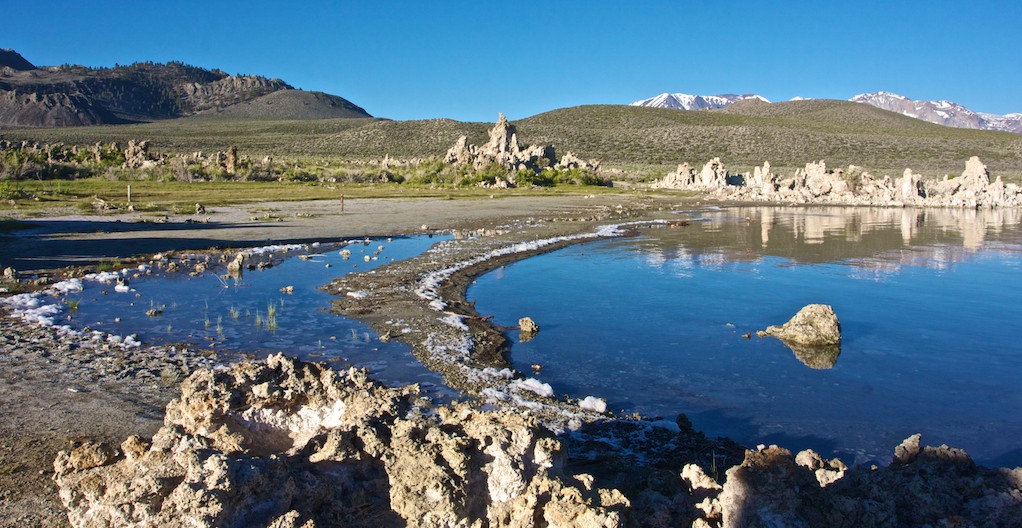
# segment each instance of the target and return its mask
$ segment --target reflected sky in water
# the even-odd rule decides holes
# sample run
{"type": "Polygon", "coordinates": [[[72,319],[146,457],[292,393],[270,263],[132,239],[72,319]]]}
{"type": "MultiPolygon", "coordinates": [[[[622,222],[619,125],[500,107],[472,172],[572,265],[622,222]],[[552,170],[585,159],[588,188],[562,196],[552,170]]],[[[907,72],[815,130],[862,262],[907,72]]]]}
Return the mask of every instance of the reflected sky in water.
{"type": "Polygon", "coordinates": [[[242,352],[259,356],[279,352],[300,358],[327,362],[335,368],[351,365],[369,369],[376,379],[392,384],[421,383],[427,387],[442,387],[442,378],[421,365],[403,342],[380,342],[379,335],[363,324],[326,311],[334,297],[318,289],[335,278],[354,271],[366,271],[392,261],[417,256],[443,237],[416,236],[354,243],[342,247],[352,254],[345,260],[338,245],[311,250],[320,251],[299,259],[293,254],[279,254],[287,260],[262,271],[245,271],[240,281],[220,277],[227,272],[223,264],[199,276],[190,276],[185,270],[131,280],[129,293],[115,293],[113,286],[87,281],[83,292],[68,297],[79,302],[71,323],[78,329],[86,327],[120,335],[137,334],[144,343],[174,343],[229,352],[242,352]],[[163,309],[156,318],[145,314],[152,308],[163,309]],[[280,291],[290,286],[294,288],[293,295],[280,291]]]}
{"type": "Polygon", "coordinates": [[[496,324],[512,326],[523,316],[533,317],[543,329],[530,342],[514,344],[511,358],[518,369],[528,372],[532,363],[544,366],[535,377],[572,396],[604,396],[613,410],[670,417],[682,411],[709,435],[728,435],[748,445],[776,443],[795,449],[813,448],[827,456],[839,455],[848,462],[889,461],[895,444],[919,431],[925,443],[962,447],[983,464],[1022,465],[1022,342],[1016,334],[1022,314],[1018,296],[1022,266],[1022,222],[1018,211],[984,211],[842,208],[733,207],[679,213],[690,225],[643,230],[641,237],[596,242],[570,247],[508,266],[479,278],[468,294],[482,315],[495,315],[496,324]],[[832,304],[842,323],[843,343],[837,359],[795,353],[777,340],[755,338],[755,331],[787,320],[805,304],[832,304]]]}

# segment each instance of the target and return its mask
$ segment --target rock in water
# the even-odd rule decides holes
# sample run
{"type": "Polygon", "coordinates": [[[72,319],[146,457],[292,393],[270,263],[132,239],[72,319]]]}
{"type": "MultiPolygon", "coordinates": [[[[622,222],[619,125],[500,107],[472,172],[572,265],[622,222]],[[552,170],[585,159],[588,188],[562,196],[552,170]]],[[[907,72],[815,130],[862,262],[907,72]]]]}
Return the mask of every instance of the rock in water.
{"type": "Polygon", "coordinates": [[[260,363],[240,363],[229,369],[197,371],[182,383],[180,397],[168,404],[164,425],[149,442],[134,436],[122,443],[120,456],[111,448],[90,443],[56,456],[54,477],[71,526],[301,526],[305,528],[332,526],[576,526],[619,527],[629,503],[616,491],[580,486],[578,478],[561,474],[565,452],[560,441],[530,415],[512,411],[481,412],[462,404],[423,409],[416,385],[390,389],[369,379],[362,370],[334,371],[322,365],[275,355],[260,363]]]}
{"type": "Polygon", "coordinates": [[[519,324],[520,330],[523,334],[533,335],[539,332],[539,326],[529,317],[524,317],[519,320],[519,324]]]}
{"type": "Polygon", "coordinates": [[[820,346],[840,344],[841,338],[839,321],[831,306],[820,304],[810,304],[801,309],[795,316],[782,326],[770,326],[765,330],[766,334],[776,337],[787,343],[811,346],[820,346]]]}

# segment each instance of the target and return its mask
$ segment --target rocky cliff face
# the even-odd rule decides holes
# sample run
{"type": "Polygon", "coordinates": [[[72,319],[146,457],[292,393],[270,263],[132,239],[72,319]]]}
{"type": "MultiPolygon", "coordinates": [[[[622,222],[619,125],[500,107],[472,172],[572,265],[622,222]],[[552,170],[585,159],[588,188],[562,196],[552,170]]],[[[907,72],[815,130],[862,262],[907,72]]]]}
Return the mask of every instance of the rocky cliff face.
{"type": "MultiPolygon", "coordinates": [[[[34,127],[75,126],[169,119],[228,108],[275,92],[294,90],[282,80],[250,75],[231,75],[219,70],[209,70],[174,62],[163,64],[139,63],[111,68],[89,68],[71,65],[36,68],[9,49],[0,59],[0,126],[34,127]]],[[[351,104],[357,117],[371,117],[360,108],[351,104]]]]}

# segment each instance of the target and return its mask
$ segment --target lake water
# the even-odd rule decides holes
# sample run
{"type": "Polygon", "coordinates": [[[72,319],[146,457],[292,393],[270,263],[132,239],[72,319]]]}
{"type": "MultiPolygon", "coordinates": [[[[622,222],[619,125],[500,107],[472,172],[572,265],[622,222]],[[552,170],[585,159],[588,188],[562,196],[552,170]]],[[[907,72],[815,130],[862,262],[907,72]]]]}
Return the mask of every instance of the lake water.
{"type": "Polygon", "coordinates": [[[496,324],[515,326],[520,317],[530,316],[542,327],[536,338],[524,343],[514,331],[511,358],[516,368],[527,373],[535,363],[543,367],[534,377],[573,397],[596,395],[607,399],[610,410],[673,417],[684,412],[706,434],[728,436],[749,446],[774,443],[796,450],[807,448],[854,463],[889,462],[894,446],[913,433],[922,432],[924,444],[963,447],[981,464],[1022,465],[1022,302],[1022,220],[1018,211],[984,211],[836,208],[735,207],[677,213],[689,226],[643,230],[642,236],[577,245],[500,268],[479,278],[468,292],[481,315],[494,315],[496,324]],[[839,356],[799,357],[777,339],[755,337],[755,331],[784,322],[809,303],[832,304],[842,324],[843,340],[839,356]]]}
{"type": "Polygon", "coordinates": [[[404,343],[379,341],[379,336],[365,325],[327,311],[334,296],[318,289],[338,277],[351,272],[370,270],[394,260],[403,260],[420,254],[436,242],[450,237],[417,236],[370,240],[343,246],[352,253],[346,261],[340,254],[341,247],[312,248],[313,252],[306,260],[278,251],[278,255],[287,257],[283,262],[262,271],[245,271],[241,281],[225,280],[218,275],[227,273],[222,265],[194,278],[184,271],[141,277],[130,281],[131,292],[117,293],[112,286],[85,280],[85,291],[67,296],[79,305],[72,315],[72,325],[79,329],[86,327],[119,335],[137,334],[143,343],[180,343],[218,350],[264,355],[279,352],[304,359],[329,362],[334,367],[350,365],[369,369],[377,380],[392,384],[422,383],[434,397],[448,394],[441,377],[422,366],[404,343]],[[154,308],[162,308],[160,315],[153,317],[145,313],[154,308]],[[294,294],[280,292],[289,285],[294,287],[294,294]]]}

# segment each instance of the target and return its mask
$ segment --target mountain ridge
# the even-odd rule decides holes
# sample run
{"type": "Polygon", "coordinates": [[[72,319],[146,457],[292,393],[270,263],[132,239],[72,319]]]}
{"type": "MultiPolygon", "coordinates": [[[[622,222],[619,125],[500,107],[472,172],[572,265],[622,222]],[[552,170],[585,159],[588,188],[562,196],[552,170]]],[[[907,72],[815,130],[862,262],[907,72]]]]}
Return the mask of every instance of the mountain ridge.
{"type": "MultiPolygon", "coordinates": [[[[848,101],[865,104],[928,122],[950,127],[1022,133],[1022,113],[1011,113],[1003,115],[973,111],[963,105],[946,100],[933,101],[915,100],[890,92],[880,91],[852,96],[848,101]]],[[[664,93],[654,97],[633,102],[629,105],[659,108],[667,108],[688,110],[723,109],[743,101],[756,100],[769,103],[767,99],[756,94],[702,96],[679,93],[664,93]]],[[[791,101],[807,100],[807,98],[797,97],[791,101]]]]}
{"type": "MultiPolygon", "coordinates": [[[[250,102],[277,92],[303,93],[282,80],[256,75],[230,75],[219,69],[211,70],[174,61],[163,63],[144,62],[96,68],[74,65],[35,67],[14,50],[1,50],[0,55],[0,126],[26,128],[97,125],[157,121],[202,114],[216,114],[239,104],[250,102]]],[[[362,108],[338,96],[313,92],[303,92],[314,96],[305,96],[302,107],[292,103],[289,107],[301,111],[295,115],[281,115],[279,106],[265,117],[308,119],[344,117],[372,117],[362,108]]],[[[259,109],[269,110],[271,105],[256,105],[240,113],[257,116],[259,109]]],[[[304,99],[297,95],[277,99],[304,99]]]]}

